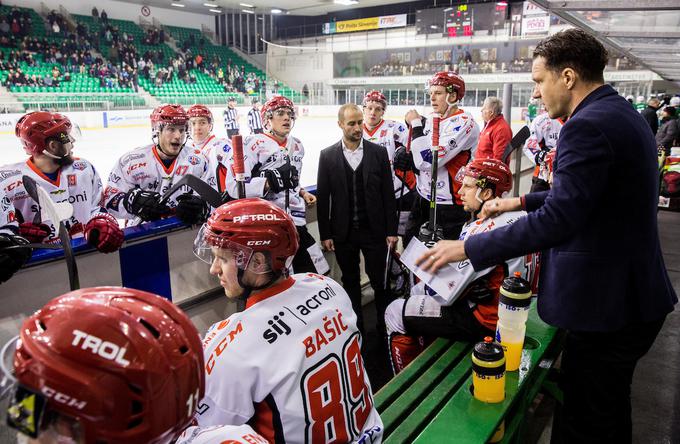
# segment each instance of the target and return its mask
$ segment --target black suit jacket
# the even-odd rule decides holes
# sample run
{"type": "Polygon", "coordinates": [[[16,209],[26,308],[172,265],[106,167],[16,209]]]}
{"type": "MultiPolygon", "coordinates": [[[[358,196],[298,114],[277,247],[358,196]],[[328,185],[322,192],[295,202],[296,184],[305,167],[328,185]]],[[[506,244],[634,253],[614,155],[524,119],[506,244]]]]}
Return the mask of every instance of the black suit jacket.
{"type": "Polygon", "coordinates": [[[576,108],[561,130],[557,148],[553,185],[550,191],[526,194],[524,198],[528,215],[509,226],[471,237],[465,241],[465,250],[475,270],[480,270],[506,259],[542,250],[539,286],[538,311],[543,320],[553,325],[576,331],[614,331],[635,323],[656,321],[672,311],[677,298],[666,271],[657,230],[658,168],[654,138],[647,123],[611,86],[604,85],[589,94],[576,108]]]}
{"type": "MultiPolygon", "coordinates": [[[[341,141],[321,151],[319,161],[317,184],[317,205],[318,223],[321,240],[331,239],[342,242],[346,240],[349,230],[350,213],[349,190],[345,174],[344,158],[341,141]]],[[[370,231],[376,241],[383,240],[387,236],[396,236],[398,223],[392,175],[387,151],[382,146],[363,140],[363,180],[370,231]]]]}

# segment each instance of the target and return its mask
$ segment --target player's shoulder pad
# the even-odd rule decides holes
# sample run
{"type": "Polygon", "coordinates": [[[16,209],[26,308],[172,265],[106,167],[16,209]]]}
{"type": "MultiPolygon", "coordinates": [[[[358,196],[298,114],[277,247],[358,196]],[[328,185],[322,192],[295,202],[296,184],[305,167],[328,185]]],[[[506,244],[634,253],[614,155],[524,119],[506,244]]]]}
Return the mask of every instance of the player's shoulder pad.
{"type": "Polygon", "coordinates": [[[150,155],[153,144],[148,145],[136,148],[126,153],[121,157],[119,161],[120,165],[126,165],[133,162],[146,158],[149,153],[150,155]]]}
{"type": "Polygon", "coordinates": [[[20,176],[24,173],[22,173],[21,165],[25,164],[25,162],[18,162],[18,163],[7,165],[0,167],[0,182],[15,177],[20,176]]]}
{"type": "Polygon", "coordinates": [[[302,144],[301,140],[296,137],[292,137],[293,140],[298,144],[302,145],[302,144]]]}
{"type": "Polygon", "coordinates": [[[528,214],[524,211],[512,211],[510,212],[506,212],[499,215],[492,220],[497,224],[494,228],[498,228],[503,226],[510,225],[514,223],[528,214]]]}

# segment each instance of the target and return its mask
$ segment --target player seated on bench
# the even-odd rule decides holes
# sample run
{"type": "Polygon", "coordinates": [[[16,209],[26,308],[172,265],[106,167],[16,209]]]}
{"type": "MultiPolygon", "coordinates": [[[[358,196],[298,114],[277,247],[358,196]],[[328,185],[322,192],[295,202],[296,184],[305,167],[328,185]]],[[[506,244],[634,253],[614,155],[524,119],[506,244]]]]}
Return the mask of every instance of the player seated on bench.
{"type": "MultiPolygon", "coordinates": [[[[414,286],[408,298],[395,300],[388,307],[385,315],[392,368],[395,375],[408,365],[425,347],[424,337],[442,337],[466,341],[475,341],[487,336],[494,336],[498,317],[499,289],[504,278],[518,271],[531,283],[535,274],[536,263],[534,255],[507,260],[504,264],[475,272],[467,261],[452,267],[457,271],[458,290],[449,297],[441,296],[421,282],[414,286]]],[[[472,220],[464,225],[460,235],[461,239],[511,224],[527,213],[524,212],[508,212],[491,219],[478,220],[476,216],[486,202],[501,196],[512,188],[512,175],[507,165],[496,159],[475,159],[460,170],[455,179],[460,185],[459,193],[465,210],[471,213],[472,220]]]]}

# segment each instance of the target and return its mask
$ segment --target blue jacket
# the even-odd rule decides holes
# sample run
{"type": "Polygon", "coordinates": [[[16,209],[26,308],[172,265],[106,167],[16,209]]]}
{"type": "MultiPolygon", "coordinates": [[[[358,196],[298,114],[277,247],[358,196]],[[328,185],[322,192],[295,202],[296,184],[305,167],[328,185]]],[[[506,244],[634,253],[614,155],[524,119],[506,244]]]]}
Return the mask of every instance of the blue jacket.
{"type": "Polygon", "coordinates": [[[562,129],[558,143],[553,187],[550,191],[528,194],[523,198],[528,215],[510,226],[471,237],[465,242],[465,251],[476,270],[500,263],[506,259],[537,251],[542,251],[538,303],[538,312],[542,319],[550,324],[574,331],[614,331],[633,323],[659,320],[672,310],[677,298],[669,280],[660,248],[657,226],[658,185],[657,154],[655,139],[646,121],[611,86],[603,85],[587,96],[576,108],[562,129]]]}

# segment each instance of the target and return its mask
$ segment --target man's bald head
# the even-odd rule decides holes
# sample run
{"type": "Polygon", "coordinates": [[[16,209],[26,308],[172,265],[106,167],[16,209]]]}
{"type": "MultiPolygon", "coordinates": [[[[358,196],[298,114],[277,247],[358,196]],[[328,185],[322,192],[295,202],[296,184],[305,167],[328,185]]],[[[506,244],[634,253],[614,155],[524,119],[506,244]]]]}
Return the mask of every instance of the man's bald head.
{"type": "Polygon", "coordinates": [[[363,119],[363,113],[361,109],[358,105],[351,103],[342,105],[339,109],[338,114],[338,121],[344,123],[349,119],[356,120],[356,116],[357,112],[363,119]]]}

